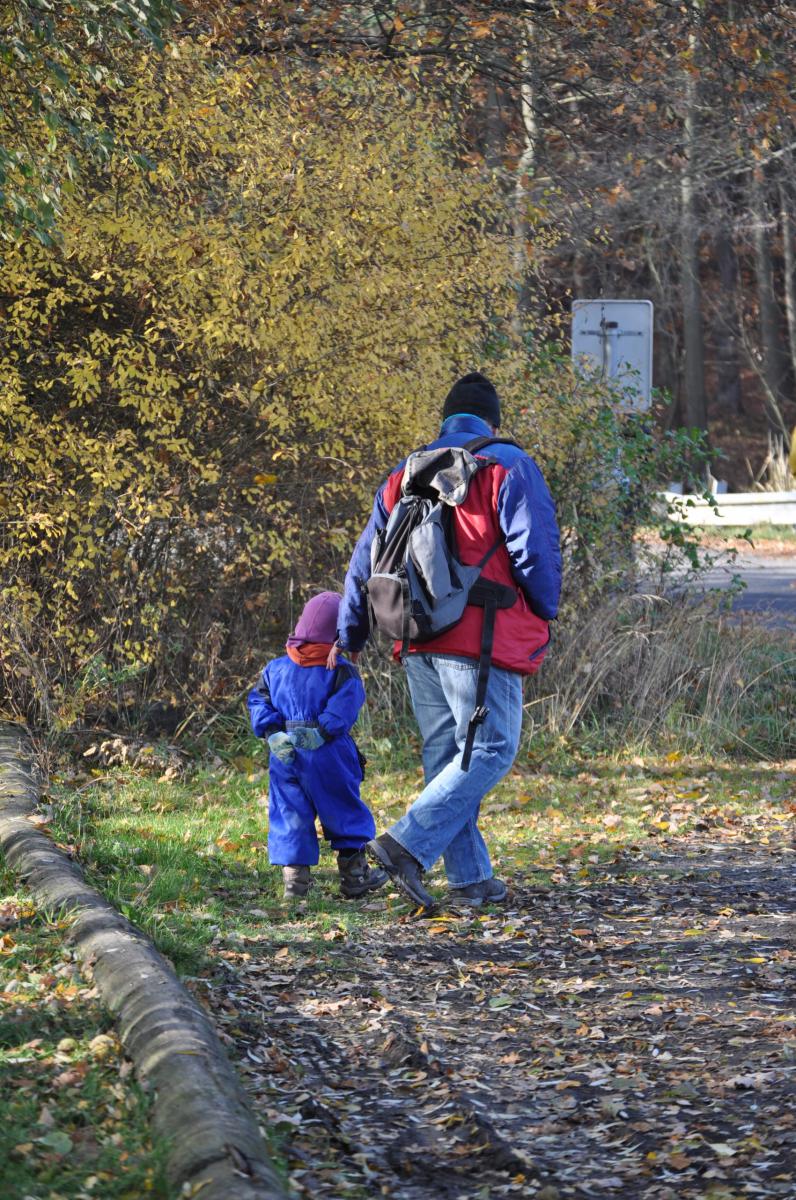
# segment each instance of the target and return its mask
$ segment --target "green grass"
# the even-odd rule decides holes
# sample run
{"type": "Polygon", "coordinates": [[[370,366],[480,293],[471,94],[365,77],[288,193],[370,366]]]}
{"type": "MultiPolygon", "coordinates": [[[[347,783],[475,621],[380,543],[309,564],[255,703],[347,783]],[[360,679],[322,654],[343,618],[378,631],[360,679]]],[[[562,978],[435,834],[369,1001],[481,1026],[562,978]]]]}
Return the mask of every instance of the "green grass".
{"type": "MultiPolygon", "coordinates": [[[[199,976],[213,958],[243,948],[248,941],[284,943],[296,938],[322,943],[341,933],[354,933],[361,923],[389,922],[409,911],[399,895],[389,892],[365,906],[339,897],[335,860],[325,845],[309,899],[299,905],[282,900],[281,872],[267,862],[267,774],[250,755],[238,755],[235,763],[194,770],[184,781],[157,779],[119,770],[98,776],[77,794],[64,781],[54,786],[56,836],[73,844],[92,881],[171,958],[184,976],[199,976]]],[[[540,762],[526,751],[508,777],[491,793],[484,806],[485,827],[498,873],[553,887],[612,865],[630,849],[690,829],[695,822],[731,822],[762,804],[777,804],[789,793],[787,780],[760,766],[720,759],[694,760],[676,751],[657,757],[579,758],[563,740],[555,758],[540,762]]],[[[380,830],[395,822],[422,786],[421,770],[412,759],[391,755],[382,741],[382,752],[373,754],[364,792],[380,830]]],[[[429,883],[442,894],[444,880],[438,867],[429,883]]]]}
{"type": "Polygon", "coordinates": [[[66,923],[39,911],[24,893],[16,892],[13,877],[0,870],[0,917],[4,931],[0,935],[0,1156],[3,1200],[54,1200],[91,1197],[112,1198],[168,1197],[162,1171],[162,1155],[154,1150],[147,1126],[149,1099],[130,1077],[130,1065],[123,1058],[108,1016],[97,1001],[93,988],[82,976],[65,943],[66,923]]]}

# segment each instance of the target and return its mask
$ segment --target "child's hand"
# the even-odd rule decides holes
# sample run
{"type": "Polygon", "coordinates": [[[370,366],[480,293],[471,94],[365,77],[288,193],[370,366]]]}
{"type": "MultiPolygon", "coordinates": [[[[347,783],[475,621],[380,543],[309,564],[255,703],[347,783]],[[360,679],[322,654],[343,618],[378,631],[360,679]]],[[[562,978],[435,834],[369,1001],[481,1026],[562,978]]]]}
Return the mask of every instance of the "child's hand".
{"type": "Polygon", "coordinates": [[[271,753],[281,762],[288,765],[294,761],[296,743],[293,734],[289,734],[284,732],[278,732],[273,734],[267,739],[271,753]]]}
{"type": "Polygon", "coordinates": [[[293,729],[291,736],[297,748],[305,750],[315,750],[321,747],[325,743],[325,739],[319,729],[311,726],[305,727],[297,727],[293,729]]]}

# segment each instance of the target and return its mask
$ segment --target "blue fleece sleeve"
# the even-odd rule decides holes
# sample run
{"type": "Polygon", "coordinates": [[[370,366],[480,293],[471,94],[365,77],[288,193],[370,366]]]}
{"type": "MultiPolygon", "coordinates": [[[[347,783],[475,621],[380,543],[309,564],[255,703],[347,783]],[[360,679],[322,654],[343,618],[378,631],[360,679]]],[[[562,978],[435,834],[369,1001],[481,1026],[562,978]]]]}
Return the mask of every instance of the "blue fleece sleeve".
{"type": "Polygon", "coordinates": [[[371,574],[371,547],[376,534],[386,527],[388,516],[383,501],[384,485],[381,485],[376,495],[371,516],[354,549],[346,575],[343,598],[339,613],[338,640],[341,647],[346,650],[356,652],[364,647],[370,634],[369,617],[364,586],[371,574]]]}
{"type": "Polygon", "coordinates": [[[248,693],[247,701],[252,729],[256,737],[265,737],[275,732],[285,730],[285,722],[283,717],[273,704],[268,676],[268,666],[261,673],[259,684],[248,693]]]}
{"type": "Polygon", "coordinates": [[[329,740],[348,732],[352,728],[365,701],[365,690],[357,670],[352,664],[341,659],[336,670],[338,674],[335,687],[318,719],[318,724],[323,735],[329,740]]]}
{"type": "Polygon", "coordinates": [[[557,616],[561,585],[561,562],[560,539],[554,502],[539,468],[531,458],[524,454],[509,471],[501,486],[498,499],[498,514],[500,526],[504,535],[514,578],[525,594],[534,613],[544,620],[552,620],[557,616]]]}

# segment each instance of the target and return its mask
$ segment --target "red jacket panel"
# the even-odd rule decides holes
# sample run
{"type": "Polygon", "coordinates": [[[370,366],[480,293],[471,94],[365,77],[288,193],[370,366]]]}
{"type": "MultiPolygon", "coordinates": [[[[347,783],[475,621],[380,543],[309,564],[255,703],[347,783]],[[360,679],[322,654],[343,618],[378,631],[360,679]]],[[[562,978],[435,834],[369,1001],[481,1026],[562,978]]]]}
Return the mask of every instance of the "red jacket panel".
{"type": "MultiPolygon", "coordinates": [[[[523,592],[513,578],[507,548],[502,544],[483,569],[482,577],[510,586],[518,598],[511,608],[497,610],[492,661],[497,667],[524,674],[533,674],[542,663],[549,640],[549,623],[533,613],[523,592]]],[[[464,565],[473,565],[479,562],[493,545],[502,538],[498,517],[498,494],[508,472],[501,464],[493,464],[484,468],[473,478],[465,502],[453,510],[457,555],[464,565]]],[[[454,628],[434,639],[420,643],[410,643],[409,653],[444,654],[475,658],[480,657],[484,608],[468,605],[462,618],[454,628]]],[[[389,477],[384,487],[383,502],[387,513],[391,512],[399,497],[403,476],[403,465],[389,477]]],[[[398,657],[401,646],[397,641],[393,653],[398,657]]]]}

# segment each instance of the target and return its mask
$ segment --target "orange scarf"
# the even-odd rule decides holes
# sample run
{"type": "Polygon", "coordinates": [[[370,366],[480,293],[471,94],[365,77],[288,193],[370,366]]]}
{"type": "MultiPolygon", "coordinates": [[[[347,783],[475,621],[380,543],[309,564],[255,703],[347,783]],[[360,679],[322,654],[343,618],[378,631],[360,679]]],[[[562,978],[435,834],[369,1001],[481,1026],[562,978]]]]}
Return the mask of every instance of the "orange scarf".
{"type": "Polygon", "coordinates": [[[298,665],[305,667],[314,666],[325,666],[331,647],[331,643],[315,643],[307,642],[297,646],[286,646],[286,652],[290,659],[298,665]]]}

